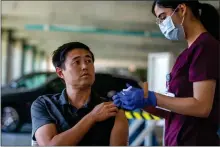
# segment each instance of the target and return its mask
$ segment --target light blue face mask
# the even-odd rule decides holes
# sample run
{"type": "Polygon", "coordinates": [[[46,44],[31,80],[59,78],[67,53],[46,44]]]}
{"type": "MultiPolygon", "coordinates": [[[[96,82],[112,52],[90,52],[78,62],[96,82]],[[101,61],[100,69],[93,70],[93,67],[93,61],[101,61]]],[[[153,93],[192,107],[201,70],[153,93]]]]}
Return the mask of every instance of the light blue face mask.
{"type": "Polygon", "coordinates": [[[184,20],[184,16],[182,21],[183,22],[179,25],[174,24],[171,17],[172,17],[172,16],[176,10],[176,8],[171,16],[167,16],[167,17],[164,21],[159,24],[160,29],[161,31],[167,39],[172,40],[184,40],[185,38],[185,33],[182,25],[184,20]]]}

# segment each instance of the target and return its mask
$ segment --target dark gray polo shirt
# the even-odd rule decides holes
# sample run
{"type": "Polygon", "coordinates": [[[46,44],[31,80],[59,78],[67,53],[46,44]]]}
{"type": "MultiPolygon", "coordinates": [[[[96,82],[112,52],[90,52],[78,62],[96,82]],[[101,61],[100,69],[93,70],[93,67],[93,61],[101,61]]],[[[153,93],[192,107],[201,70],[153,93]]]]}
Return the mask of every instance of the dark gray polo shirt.
{"type": "MultiPolygon", "coordinates": [[[[33,103],[31,107],[32,127],[32,138],[35,142],[36,141],[35,137],[35,133],[37,129],[46,124],[50,124],[51,123],[55,124],[58,132],[59,133],[63,132],[71,128],[76,124],[97,105],[108,100],[99,96],[93,92],[92,93],[89,100],[86,105],[79,109],[76,109],[74,106],[70,105],[67,98],[66,89],[64,89],[61,94],[49,95],[44,95],[37,98],[33,103]]],[[[112,128],[113,128],[115,117],[113,117],[101,122],[97,123],[93,126],[79,143],[78,145],[90,146],[91,145],[101,145],[105,146],[109,145],[110,141],[110,136],[112,128]]]]}

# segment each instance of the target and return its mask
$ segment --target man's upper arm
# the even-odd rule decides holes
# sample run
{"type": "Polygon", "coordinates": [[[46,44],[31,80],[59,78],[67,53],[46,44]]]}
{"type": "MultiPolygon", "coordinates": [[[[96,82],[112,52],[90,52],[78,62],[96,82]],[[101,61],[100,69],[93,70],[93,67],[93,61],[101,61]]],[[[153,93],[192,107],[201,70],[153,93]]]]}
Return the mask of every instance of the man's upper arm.
{"type": "Polygon", "coordinates": [[[31,107],[31,111],[32,125],[32,138],[35,142],[36,140],[36,139],[35,135],[37,130],[43,126],[49,124],[54,124],[54,121],[49,114],[43,101],[43,98],[38,98],[38,99],[34,101],[31,107]]]}
{"type": "Polygon", "coordinates": [[[118,114],[116,115],[115,120],[114,126],[111,132],[110,145],[117,146],[121,145],[125,146],[128,145],[129,131],[129,127],[127,118],[126,118],[124,110],[119,110],[118,114]]]}
{"type": "Polygon", "coordinates": [[[35,135],[35,137],[37,141],[38,145],[42,146],[46,146],[50,144],[50,142],[55,135],[57,135],[57,132],[55,124],[50,123],[52,124],[47,124],[42,126],[36,130],[35,135]]]}

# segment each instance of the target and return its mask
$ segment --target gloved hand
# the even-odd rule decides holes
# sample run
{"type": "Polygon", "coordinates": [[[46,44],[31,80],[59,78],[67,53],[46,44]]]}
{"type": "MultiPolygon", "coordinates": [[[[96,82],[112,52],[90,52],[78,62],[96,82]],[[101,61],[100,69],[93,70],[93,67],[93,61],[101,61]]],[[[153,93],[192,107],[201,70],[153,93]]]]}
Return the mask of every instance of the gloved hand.
{"type": "Polygon", "coordinates": [[[134,110],[138,108],[143,108],[147,106],[156,106],[156,97],[153,91],[148,91],[148,97],[146,98],[144,98],[144,91],[143,89],[135,88],[129,85],[127,85],[128,89],[124,90],[123,90],[115,95],[114,95],[112,99],[113,99],[115,105],[119,107],[121,107],[128,110],[134,110]]]}
{"type": "Polygon", "coordinates": [[[123,96],[122,93],[119,92],[112,97],[113,101],[114,104],[119,108],[121,108],[122,104],[121,106],[122,103],[120,99],[121,96],[123,96]]]}

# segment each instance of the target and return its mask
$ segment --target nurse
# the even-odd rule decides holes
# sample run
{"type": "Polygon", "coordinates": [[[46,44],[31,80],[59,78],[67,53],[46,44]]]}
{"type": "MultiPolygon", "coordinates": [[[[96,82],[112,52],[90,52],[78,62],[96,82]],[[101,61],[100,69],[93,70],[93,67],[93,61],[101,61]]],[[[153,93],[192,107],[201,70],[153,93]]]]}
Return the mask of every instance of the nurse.
{"type": "Polygon", "coordinates": [[[146,111],[155,115],[165,118],[165,145],[168,146],[184,145],[189,146],[204,145],[219,145],[219,139],[217,133],[219,122],[219,115],[220,111],[219,106],[219,59],[219,50],[220,45],[219,40],[219,15],[216,9],[212,6],[208,4],[200,3],[196,0],[155,0],[152,7],[152,12],[156,17],[156,21],[161,31],[168,40],[186,40],[189,46],[179,55],[171,72],[167,77],[167,95],[163,95],[152,91],[148,91],[148,97],[144,96],[144,91],[145,90],[131,87],[116,94],[113,98],[115,104],[119,107],[129,110],[133,110],[137,108],[141,108],[146,111]],[[156,106],[168,109],[169,111],[156,108],[156,106]]]}

